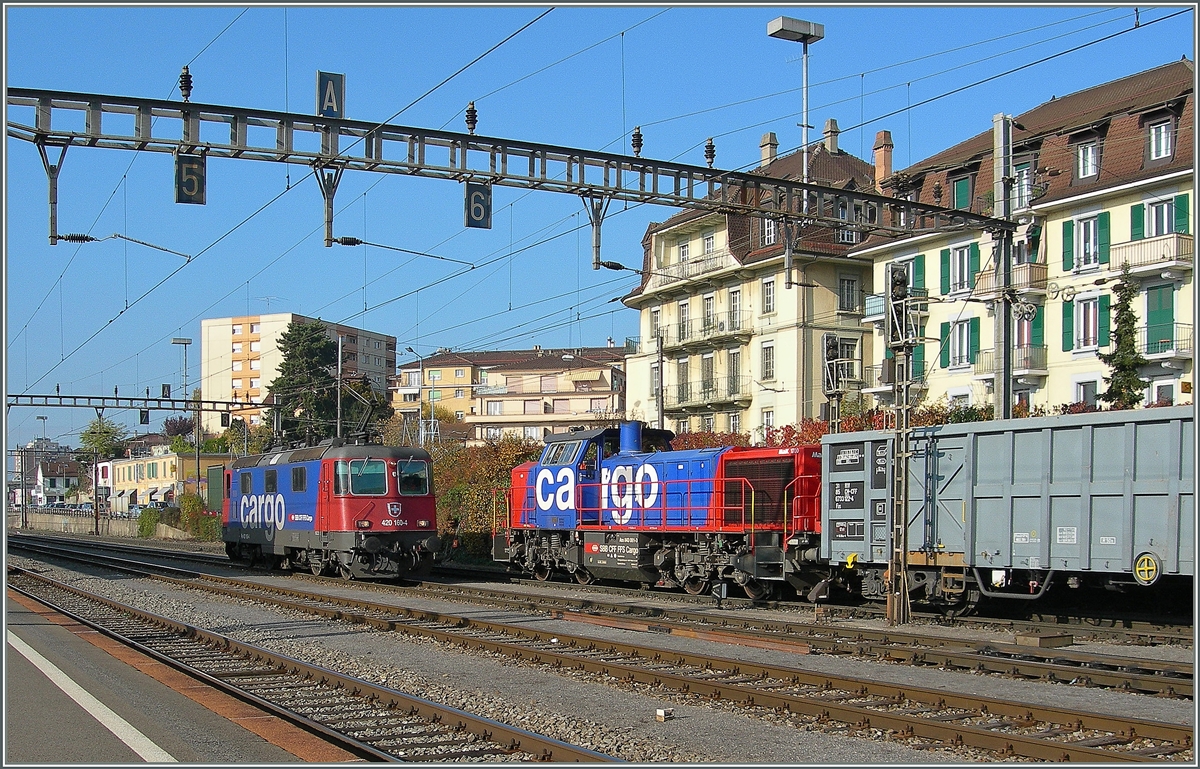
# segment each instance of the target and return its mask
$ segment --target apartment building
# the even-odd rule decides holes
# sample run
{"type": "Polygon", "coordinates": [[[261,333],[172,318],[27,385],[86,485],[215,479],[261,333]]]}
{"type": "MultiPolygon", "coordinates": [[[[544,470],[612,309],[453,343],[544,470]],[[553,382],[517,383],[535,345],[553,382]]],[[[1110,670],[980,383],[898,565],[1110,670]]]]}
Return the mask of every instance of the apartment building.
{"type": "MultiPolygon", "coordinates": [[[[1013,119],[1011,211],[1018,226],[1011,254],[1011,282],[1016,300],[1033,312],[1013,320],[1013,402],[1043,407],[1076,402],[1095,403],[1109,371],[1097,356],[1111,349],[1113,287],[1127,263],[1139,288],[1137,346],[1148,363],[1139,374],[1150,382],[1145,402],[1191,400],[1192,372],[1194,153],[1194,64],[1186,59],[1045,102],[1013,119]]],[[[998,366],[996,304],[1002,286],[998,253],[991,235],[975,229],[905,237],[874,234],[852,253],[874,263],[875,284],[882,287],[888,264],[904,264],[912,293],[929,297],[918,318],[923,343],[914,350],[914,371],[927,402],[943,398],[962,404],[998,404],[993,381],[998,366]]],[[[993,207],[993,131],[989,130],[884,179],[884,194],[991,215],[993,207]]],[[[866,297],[864,323],[873,332],[875,356],[864,372],[864,389],[881,405],[892,401],[890,368],[882,337],[885,304],[883,294],[866,297]]]]}
{"type": "MultiPolygon", "coordinates": [[[[165,502],[172,506],[181,494],[187,491],[196,491],[197,467],[197,457],[193,454],[181,455],[157,449],[153,454],[111,460],[111,492],[107,502],[111,510],[122,513],[129,511],[131,505],[143,505],[153,502],[165,502]]],[[[208,467],[226,465],[232,461],[229,454],[201,454],[199,458],[200,493],[203,493],[208,467]]]]}
{"type": "MultiPolygon", "coordinates": [[[[871,356],[871,336],[861,324],[864,293],[870,293],[873,278],[870,258],[849,255],[863,233],[853,228],[811,227],[802,231],[794,250],[793,286],[784,270],[784,234],[774,219],[688,210],[649,226],[643,239],[643,283],[622,301],[640,312],[640,335],[635,352],[628,356],[628,416],[680,432],[706,430],[748,433],[760,439],[765,429],[820,415],[827,401],[822,388],[823,334],[836,334],[845,380],[858,381],[862,360],[871,356]]],[[[848,190],[875,191],[876,168],[839,148],[836,121],[826,122],[825,140],[809,153],[809,178],[814,183],[848,190]]],[[[802,179],[803,158],[800,152],[778,157],[776,136],[772,132],[762,137],[760,174],[777,178],[802,179]]],[[[874,155],[890,169],[891,135],[880,133],[874,155]]],[[[861,212],[846,210],[844,204],[836,213],[841,219],[858,220],[861,212]]]]}
{"type": "Polygon", "coordinates": [[[476,406],[464,419],[472,430],[468,445],[497,440],[507,436],[541,441],[547,434],[565,432],[574,427],[586,427],[618,421],[625,416],[625,349],[616,347],[536,350],[522,359],[487,367],[485,383],[474,388],[476,406]]]}
{"type": "MultiPolygon", "coordinates": [[[[321,323],[331,340],[342,342],[342,370],[344,378],[355,378],[366,375],[373,388],[382,393],[386,392],[396,367],[396,337],[381,333],[310,318],[293,313],[276,313],[202,320],[201,325],[201,384],[204,400],[238,400],[249,405],[235,414],[255,426],[264,420],[264,409],[260,406],[267,395],[267,387],[277,376],[283,356],[278,347],[278,340],[292,322],[321,323]]],[[[201,424],[208,433],[221,432],[220,414],[205,412],[201,424]]]]}
{"type": "Polygon", "coordinates": [[[540,348],[529,350],[453,352],[444,348],[427,357],[419,357],[401,364],[392,391],[392,405],[397,413],[417,419],[418,403],[431,403],[449,411],[460,421],[473,412],[477,404],[473,388],[486,382],[485,371],[491,367],[523,360],[537,354],[540,348]]]}

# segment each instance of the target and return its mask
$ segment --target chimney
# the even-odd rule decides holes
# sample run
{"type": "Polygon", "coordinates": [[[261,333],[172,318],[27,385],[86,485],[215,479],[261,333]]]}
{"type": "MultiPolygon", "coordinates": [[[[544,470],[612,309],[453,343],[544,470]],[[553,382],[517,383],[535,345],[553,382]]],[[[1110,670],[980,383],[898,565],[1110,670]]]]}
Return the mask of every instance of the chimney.
{"type": "Polygon", "coordinates": [[[760,166],[766,166],[776,158],[777,151],[779,144],[778,140],[774,132],[769,132],[764,134],[760,142],[761,158],[761,162],[760,166]]]}
{"type": "Polygon", "coordinates": [[[875,188],[882,191],[882,182],[892,175],[892,156],[894,147],[890,132],[886,130],[877,131],[876,140],[873,148],[874,159],[875,188]]]}
{"type": "Polygon", "coordinates": [[[840,132],[835,118],[829,118],[826,122],[824,131],[825,135],[824,143],[827,151],[832,155],[838,154],[838,135],[840,132]]]}

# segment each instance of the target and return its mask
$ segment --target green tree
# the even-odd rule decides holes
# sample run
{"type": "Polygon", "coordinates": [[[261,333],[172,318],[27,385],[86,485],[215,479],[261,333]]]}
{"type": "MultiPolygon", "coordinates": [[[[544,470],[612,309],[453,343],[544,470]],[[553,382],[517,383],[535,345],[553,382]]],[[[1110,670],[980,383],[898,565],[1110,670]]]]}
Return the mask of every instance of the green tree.
{"type": "Polygon", "coordinates": [[[267,386],[275,404],[270,411],[272,422],[277,419],[282,436],[317,440],[334,435],[336,420],[335,378],[330,371],[337,365],[337,344],[328,337],[323,324],[293,321],[279,338],[278,347],[283,356],[278,376],[267,386]]]}
{"type": "Polygon", "coordinates": [[[1136,333],[1137,317],[1133,310],[1133,303],[1139,293],[1139,288],[1133,281],[1128,263],[1122,266],[1121,278],[1114,291],[1117,300],[1112,309],[1115,319],[1111,342],[1111,352],[1098,354],[1098,358],[1111,369],[1111,376],[1105,376],[1104,381],[1109,387],[1097,397],[1115,408],[1132,408],[1142,402],[1144,392],[1150,383],[1139,376],[1138,370],[1149,363],[1138,350],[1136,344],[1136,333]]]}
{"type": "Polygon", "coordinates": [[[101,460],[108,459],[123,454],[128,436],[128,432],[126,427],[100,415],[90,422],[80,434],[80,442],[82,447],[90,452],[95,452],[101,460]]]}

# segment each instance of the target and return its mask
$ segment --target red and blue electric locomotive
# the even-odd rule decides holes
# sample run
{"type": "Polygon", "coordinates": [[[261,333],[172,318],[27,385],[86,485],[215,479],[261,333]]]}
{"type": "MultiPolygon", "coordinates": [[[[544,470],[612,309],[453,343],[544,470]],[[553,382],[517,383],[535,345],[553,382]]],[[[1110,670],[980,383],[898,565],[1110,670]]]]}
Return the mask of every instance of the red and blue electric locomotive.
{"type": "Polygon", "coordinates": [[[437,531],[430,456],[422,449],[373,445],[345,445],[333,439],[316,446],[242,457],[224,471],[222,535],[230,559],[265,563],[286,568],[308,568],[315,574],[340,574],[343,578],[392,577],[427,573],[440,546],[437,531]]]}
{"type": "Polygon", "coordinates": [[[816,557],[820,533],[819,493],[821,465],[819,446],[780,449],[733,447],[677,451],[668,450],[673,433],[630,422],[615,428],[584,430],[548,436],[540,459],[514,468],[505,519],[496,526],[492,556],[545,581],[555,572],[571,574],[584,585],[599,577],[681,588],[694,595],[707,591],[714,581],[732,581],[753,598],[767,598],[792,570],[785,561],[816,557]]]}

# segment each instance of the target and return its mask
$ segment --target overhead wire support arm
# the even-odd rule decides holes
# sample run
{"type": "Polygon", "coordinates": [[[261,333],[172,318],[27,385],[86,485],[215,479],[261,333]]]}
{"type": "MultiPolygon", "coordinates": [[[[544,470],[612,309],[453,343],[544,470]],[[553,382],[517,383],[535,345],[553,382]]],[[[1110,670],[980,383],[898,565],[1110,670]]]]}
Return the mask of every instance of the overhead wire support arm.
{"type": "Polygon", "coordinates": [[[55,144],[53,145],[61,147],[57,163],[51,163],[46,149],[47,143],[44,138],[36,142],[41,159],[47,175],[48,183],[49,225],[49,237],[50,245],[56,245],[59,238],[57,230],[58,177],[70,143],[55,144]]]}
{"type": "Polygon", "coordinates": [[[325,220],[325,247],[332,247],[335,241],[333,235],[334,199],[344,168],[341,164],[334,166],[333,170],[329,170],[325,164],[314,163],[313,172],[317,180],[324,200],[325,220]]]}
{"type": "MultiPolygon", "coordinates": [[[[873,230],[909,235],[967,229],[1012,230],[1015,224],[963,210],[745,172],[551,145],[470,134],[283,112],[176,101],[9,87],[7,133],[10,138],[51,146],[82,146],[169,153],[200,150],[210,158],[231,158],[301,164],[316,170],[325,195],[328,225],[332,191],[344,169],[457,180],[486,177],[492,185],[575,194],[585,198],[592,218],[613,200],[743,215],[803,218],[808,225],[845,226],[835,210],[841,200],[860,209],[873,230]],[[51,126],[79,126],[78,112],[85,113],[83,131],[51,126]],[[319,137],[319,149],[300,149],[317,144],[303,136],[319,137]],[[104,121],[109,114],[134,117],[104,121]],[[217,141],[196,141],[202,135],[217,141]]],[[[332,232],[327,226],[326,245],[332,245],[332,232]]]]}
{"type": "Polygon", "coordinates": [[[601,226],[612,198],[584,194],[583,199],[585,208],[592,226],[592,236],[593,270],[601,270],[601,226]]]}

